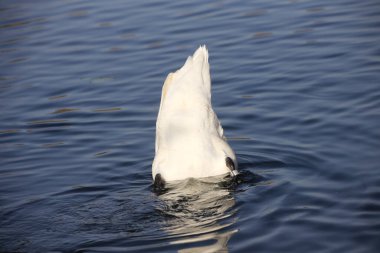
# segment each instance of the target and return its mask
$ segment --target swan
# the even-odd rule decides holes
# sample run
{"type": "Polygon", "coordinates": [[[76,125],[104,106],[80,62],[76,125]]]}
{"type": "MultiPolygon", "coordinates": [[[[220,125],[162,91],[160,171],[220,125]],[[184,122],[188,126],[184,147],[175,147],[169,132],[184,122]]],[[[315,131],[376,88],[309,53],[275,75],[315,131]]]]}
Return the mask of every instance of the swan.
{"type": "Polygon", "coordinates": [[[169,73],[162,87],[161,100],[156,123],[155,155],[152,166],[152,175],[155,186],[164,186],[167,181],[183,180],[187,178],[201,178],[221,175],[229,173],[233,177],[238,174],[238,165],[235,154],[224,136],[222,127],[211,105],[211,82],[207,48],[204,44],[198,48],[193,55],[188,57],[184,65],[178,70],[173,73],[169,73]]]}

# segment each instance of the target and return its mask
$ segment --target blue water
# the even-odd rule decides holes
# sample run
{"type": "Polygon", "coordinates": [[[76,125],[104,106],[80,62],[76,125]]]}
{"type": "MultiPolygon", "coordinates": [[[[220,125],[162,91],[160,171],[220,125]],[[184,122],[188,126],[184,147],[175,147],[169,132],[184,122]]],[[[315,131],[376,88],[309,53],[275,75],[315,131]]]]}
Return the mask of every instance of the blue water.
{"type": "Polygon", "coordinates": [[[376,0],[360,1],[343,0],[299,1],[102,1],[19,1],[3,0],[0,4],[0,250],[4,252],[329,252],[379,252],[380,241],[380,2],[376,0]],[[168,73],[180,67],[188,56],[202,43],[209,47],[212,79],[213,103],[230,144],[236,152],[243,176],[243,181],[236,185],[218,184],[189,179],[159,195],[152,191],[151,163],[154,156],[155,124],[163,81],[168,73]]]}

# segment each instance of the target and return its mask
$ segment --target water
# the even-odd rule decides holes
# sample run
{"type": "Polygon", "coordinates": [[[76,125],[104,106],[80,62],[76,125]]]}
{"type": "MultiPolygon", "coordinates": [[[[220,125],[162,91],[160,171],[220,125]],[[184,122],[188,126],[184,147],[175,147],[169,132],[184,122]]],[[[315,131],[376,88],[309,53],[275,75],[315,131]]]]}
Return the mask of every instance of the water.
{"type": "Polygon", "coordinates": [[[377,252],[380,247],[380,42],[380,4],[377,0],[359,1],[343,0],[325,1],[217,1],[213,2],[141,1],[9,1],[0,3],[0,230],[0,251],[35,252],[222,252],[377,252]],[[236,185],[188,180],[159,195],[152,192],[151,165],[154,154],[154,134],[162,84],[168,72],[178,69],[201,43],[209,47],[213,87],[213,105],[224,127],[227,138],[236,152],[243,175],[242,182],[236,185]]]}

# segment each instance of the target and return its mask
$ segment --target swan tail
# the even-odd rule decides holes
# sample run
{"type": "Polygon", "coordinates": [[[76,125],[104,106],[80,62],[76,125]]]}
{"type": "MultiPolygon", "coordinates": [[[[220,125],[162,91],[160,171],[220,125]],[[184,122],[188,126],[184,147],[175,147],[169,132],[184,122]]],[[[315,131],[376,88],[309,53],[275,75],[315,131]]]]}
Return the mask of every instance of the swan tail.
{"type": "Polygon", "coordinates": [[[196,61],[199,60],[203,63],[204,62],[208,63],[208,51],[205,45],[200,46],[198,49],[197,49],[193,55],[193,59],[196,61]]]}
{"type": "Polygon", "coordinates": [[[209,65],[208,58],[209,56],[208,51],[205,45],[203,45],[196,50],[193,55],[188,57],[184,65],[178,70],[174,74],[173,81],[176,83],[185,79],[191,80],[192,85],[202,84],[206,89],[207,93],[211,92],[210,66],[209,65]]]}
{"type": "Polygon", "coordinates": [[[196,51],[193,56],[193,63],[196,67],[197,69],[200,73],[202,78],[202,82],[206,89],[207,93],[211,93],[211,85],[210,72],[210,68],[208,60],[209,54],[208,56],[208,51],[205,45],[199,47],[196,51]]]}
{"type": "Polygon", "coordinates": [[[203,45],[196,50],[193,55],[188,57],[184,65],[179,69],[173,73],[168,74],[163,86],[162,91],[158,120],[163,112],[168,110],[172,112],[179,110],[183,110],[185,105],[189,109],[195,108],[194,101],[207,103],[211,103],[211,86],[210,69],[208,59],[208,51],[205,45],[203,45]]]}

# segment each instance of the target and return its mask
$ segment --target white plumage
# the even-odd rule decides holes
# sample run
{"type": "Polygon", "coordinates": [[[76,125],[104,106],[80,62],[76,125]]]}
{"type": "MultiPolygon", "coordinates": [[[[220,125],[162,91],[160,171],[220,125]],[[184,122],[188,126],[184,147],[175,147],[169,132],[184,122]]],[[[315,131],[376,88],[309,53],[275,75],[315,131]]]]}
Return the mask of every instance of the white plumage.
{"type": "Polygon", "coordinates": [[[163,86],[160,107],[156,124],[156,136],[155,157],[153,162],[152,171],[153,180],[158,173],[166,181],[180,180],[191,177],[196,178],[208,177],[230,173],[234,176],[237,172],[237,162],[234,152],[228,144],[223,134],[223,130],[211,104],[211,86],[210,73],[208,59],[208,52],[205,46],[201,46],[196,51],[193,56],[189,56],[183,67],[175,72],[168,75],[163,86]],[[228,167],[225,160],[229,157],[232,161],[228,167]]]}

